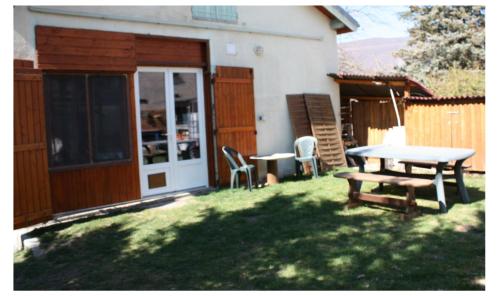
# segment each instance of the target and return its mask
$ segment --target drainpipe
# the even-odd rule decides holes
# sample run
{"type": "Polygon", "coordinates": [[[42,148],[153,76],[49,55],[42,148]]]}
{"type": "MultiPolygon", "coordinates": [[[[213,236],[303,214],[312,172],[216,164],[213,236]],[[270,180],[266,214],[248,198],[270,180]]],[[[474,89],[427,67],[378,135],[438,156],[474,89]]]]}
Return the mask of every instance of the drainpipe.
{"type": "Polygon", "coordinates": [[[400,117],[395,98],[392,88],[389,88],[393,105],[397,118],[398,126],[401,127],[401,122],[400,117]]]}

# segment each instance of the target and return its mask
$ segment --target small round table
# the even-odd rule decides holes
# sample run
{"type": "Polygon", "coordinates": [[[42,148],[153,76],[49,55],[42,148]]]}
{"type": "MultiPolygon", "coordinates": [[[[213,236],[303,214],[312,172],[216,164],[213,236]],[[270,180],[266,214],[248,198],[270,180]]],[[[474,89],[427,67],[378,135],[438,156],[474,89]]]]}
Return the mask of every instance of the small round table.
{"type": "Polygon", "coordinates": [[[278,160],[283,159],[294,158],[296,154],[292,153],[275,153],[271,155],[253,156],[251,156],[250,159],[255,160],[262,160],[267,161],[267,183],[270,185],[279,183],[278,174],[278,160]]]}

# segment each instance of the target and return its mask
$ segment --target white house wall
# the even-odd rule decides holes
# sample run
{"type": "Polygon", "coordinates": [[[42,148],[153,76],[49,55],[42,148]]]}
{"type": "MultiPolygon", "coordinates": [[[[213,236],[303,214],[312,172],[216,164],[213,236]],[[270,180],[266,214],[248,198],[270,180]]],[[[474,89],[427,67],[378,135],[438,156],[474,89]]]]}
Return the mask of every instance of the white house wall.
{"type": "MultiPolygon", "coordinates": [[[[325,93],[331,96],[336,118],[340,120],[340,103],[338,87],[326,74],[337,71],[338,66],[337,57],[336,32],[329,27],[329,19],[314,7],[292,6],[272,7],[238,6],[238,25],[192,20],[190,6],[150,7],[108,7],[104,6],[68,7],[47,7],[56,10],[84,13],[89,16],[67,16],[58,14],[34,12],[23,6],[15,6],[14,11],[14,58],[35,60],[35,26],[40,25],[125,32],[169,36],[206,39],[210,41],[210,58],[212,67],[219,65],[227,66],[250,67],[254,69],[254,83],[257,136],[257,150],[259,154],[278,152],[293,152],[293,136],[286,101],[286,94],[305,93],[325,93]],[[256,33],[194,28],[172,25],[139,22],[138,19],[165,20],[188,25],[202,25],[235,28],[256,33]],[[129,17],[137,21],[110,20],[91,17],[93,15],[113,15],[125,18],[129,17]],[[226,46],[229,42],[236,46],[237,55],[226,54],[226,46]],[[253,52],[256,45],[264,47],[263,56],[258,56],[253,52]]],[[[294,162],[290,160],[280,162],[280,176],[294,172],[294,162]]]]}

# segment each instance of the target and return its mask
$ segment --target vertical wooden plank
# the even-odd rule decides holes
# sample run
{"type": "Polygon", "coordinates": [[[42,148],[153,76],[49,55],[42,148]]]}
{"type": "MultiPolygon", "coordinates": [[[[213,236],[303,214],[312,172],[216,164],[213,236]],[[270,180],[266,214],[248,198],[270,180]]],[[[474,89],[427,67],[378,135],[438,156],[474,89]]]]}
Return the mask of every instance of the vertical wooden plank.
{"type": "MultiPolygon", "coordinates": [[[[129,99],[130,121],[130,126],[132,141],[132,147],[131,151],[132,159],[132,165],[128,167],[129,173],[129,177],[132,182],[129,182],[130,188],[130,193],[133,199],[141,199],[140,180],[139,163],[137,147],[138,147],[137,140],[136,111],[137,113],[135,102],[135,87],[134,76],[133,72],[128,74],[129,90],[129,99]]],[[[210,137],[211,133],[207,134],[207,138],[210,137]]],[[[211,116],[210,119],[211,122],[211,116]]]]}
{"type": "MultiPolygon", "coordinates": [[[[19,197],[24,195],[23,190],[22,182],[20,182],[20,172],[19,161],[19,157],[14,157],[14,209],[15,217],[20,217],[26,214],[25,205],[25,200],[20,198],[19,197]]],[[[16,156],[17,153],[13,154],[16,156]]]]}
{"type": "MultiPolygon", "coordinates": [[[[37,152],[36,150],[31,153],[27,153],[27,154],[29,158],[29,162],[31,165],[30,169],[31,177],[34,186],[38,187],[39,186],[35,184],[40,184],[40,181],[38,176],[39,170],[37,163],[37,160],[36,155],[38,151],[37,152]]],[[[41,203],[41,201],[42,197],[40,193],[41,189],[37,188],[33,190],[32,194],[33,212],[39,212],[41,211],[43,207],[41,203]]]]}
{"type": "Polygon", "coordinates": [[[26,95],[25,84],[28,82],[24,82],[19,84],[19,95],[16,99],[19,103],[20,132],[21,136],[19,145],[20,144],[24,144],[28,143],[28,138],[26,122],[27,124],[27,112],[26,99],[27,93],[26,95]]]}
{"type": "Polygon", "coordinates": [[[27,203],[27,214],[29,215],[33,213],[34,211],[34,190],[36,185],[33,181],[32,174],[32,165],[31,161],[29,157],[29,152],[25,151],[21,152],[21,157],[23,165],[23,181],[24,181],[26,185],[25,190],[26,188],[25,196],[27,203]]]}
{"type": "Polygon", "coordinates": [[[34,138],[33,116],[33,99],[32,86],[33,82],[29,82],[24,84],[25,88],[25,101],[26,121],[27,140],[26,143],[35,143],[34,138]]]}
{"type": "Polygon", "coordinates": [[[435,105],[430,105],[429,108],[431,108],[428,112],[432,113],[433,115],[434,116],[429,116],[429,121],[425,128],[430,128],[432,131],[432,133],[429,140],[428,140],[431,144],[433,141],[435,146],[439,146],[443,145],[439,143],[440,139],[441,139],[440,135],[442,131],[443,127],[443,123],[441,118],[442,114],[442,113],[437,110],[435,105]]]}
{"type": "MultiPolygon", "coordinates": [[[[42,184],[46,184],[43,188],[44,203],[44,207],[49,210],[53,209],[52,208],[51,190],[48,169],[48,167],[47,144],[45,142],[45,148],[41,150],[40,155],[40,159],[42,166],[42,184]]],[[[41,139],[46,142],[45,133],[45,128],[41,128],[42,132],[41,139]]],[[[43,119],[44,109],[41,109],[41,114],[42,114],[41,118],[43,119]]],[[[45,125],[42,126],[45,127],[45,125]]],[[[42,104],[43,106],[43,101],[42,104]]]]}
{"type": "Polygon", "coordinates": [[[422,107],[424,108],[419,108],[418,117],[418,140],[422,145],[426,145],[426,137],[425,139],[424,134],[422,131],[426,129],[425,122],[424,120],[423,122],[423,114],[424,114],[426,110],[425,106],[422,107]]]}
{"type": "MultiPolygon", "coordinates": [[[[205,120],[205,127],[207,150],[208,169],[209,181],[209,186],[216,186],[215,162],[214,143],[213,118],[212,103],[211,81],[210,68],[208,60],[207,65],[204,70],[203,78],[204,96],[205,120]]],[[[208,41],[205,45],[207,53],[207,56],[209,56],[209,48],[208,41]]]]}
{"type": "Polygon", "coordinates": [[[480,115],[481,113],[480,120],[480,128],[478,131],[480,136],[479,137],[479,141],[477,142],[481,143],[480,149],[478,149],[481,153],[479,157],[480,161],[479,160],[480,165],[478,166],[478,170],[485,171],[485,104],[478,104],[478,108],[480,109],[480,115]]]}
{"type": "Polygon", "coordinates": [[[44,156],[46,153],[46,149],[41,149],[37,151],[35,158],[36,158],[38,173],[38,180],[39,184],[46,184],[46,186],[40,186],[38,191],[39,193],[40,207],[43,211],[51,208],[50,203],[51,205],[50,198],[50,192],[49,188],[50,188],[49,182],[47,177],[49,172],[45,170],[49,167],[47,167],[44,162],[44,156]]]}
{"type": "Polygon", "coordinates": [[[14,145],[17,145],[21,143],[22,136],[20,126],[21,126],[20,121],[20,82],[16,80],[14,80],[14,104],[13,102],[14,108],[14,145]]]}
{"type": "Polygon", "coordinates": [[[42,141],[40,137],[41,134],[40,129],[45,126],[40,122],[40,98],[38,95],[38,89],[41,88],[40,81],[36,81],[31,84],[31,91],[33,98],[32,104],[33,120],[33,131],[34,135],[33,142],[37,143],[42,142],[42,141]]]}

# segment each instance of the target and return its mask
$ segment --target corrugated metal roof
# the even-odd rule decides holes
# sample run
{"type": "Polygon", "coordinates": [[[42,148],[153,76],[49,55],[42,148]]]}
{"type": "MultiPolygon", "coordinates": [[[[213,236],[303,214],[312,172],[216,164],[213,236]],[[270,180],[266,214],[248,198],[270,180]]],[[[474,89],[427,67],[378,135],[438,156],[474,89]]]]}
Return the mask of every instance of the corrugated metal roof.
{"type": "MultiPolygon", "coordinates": [[[[376,85],[376,82],[383,82],[398,81],[407,82],[411,85],[411,90],[410,92],[412,96],[427,96],[431,97],[434,95],[431,90],[426,87],[421,83],[406,75],[370,75],[350,73],[330,73],[327,75],[333,78],[338,82],[338,80],[361,80],[369,82],[374,82],[374,85],[350,84],[349,85],[340,83],[342,95],[347,96],[365,95],[368,96],[388,96],[387,87],[384,85],[376,85]]],[[[402,93],[403,89],[396,87],[391,87],[396,91],[402,93]]]]}
{"type": "Polygon", "coordinates": [[[485,100],[485,96],[452,96],[432,97],[413,96],[411,97],[404,98],[404,100],[409,101],[443,101],[462,100],[485,100]]]}
{"type": "Polygon", "coordinates": [[[401,75],[372,75],[348,73],[330,73],[328,75],[336,79],[357,80],[372,80],[377,81],[375,80],[388,81],[404,81],[411,78],[407,77],[409,76],[401,75]]]}

